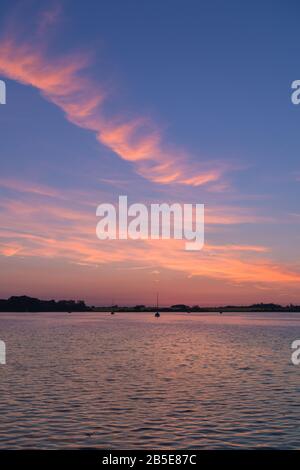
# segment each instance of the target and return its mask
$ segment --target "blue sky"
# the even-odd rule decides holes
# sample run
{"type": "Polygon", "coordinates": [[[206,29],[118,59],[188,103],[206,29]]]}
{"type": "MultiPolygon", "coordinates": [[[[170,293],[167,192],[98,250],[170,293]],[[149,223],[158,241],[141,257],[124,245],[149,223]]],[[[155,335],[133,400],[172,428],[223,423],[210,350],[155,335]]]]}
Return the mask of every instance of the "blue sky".
{"type": "Polygon", "coordinates": [[[71,296],[79,295],[93,302],[102,302],[127,278],[119,294],[121,302],[150,302],[157,285],[161,285],[165,302],[214,303],[216,295],[219,301],[242,302],[263,300],[300,301],[297,286],[300,279],[299,252],[299,137],[300,108],[291,103],[291,82],[299,77],[299,6],[297,2],[177,1],[125,1],[49,2],[46,9],[44,2],[1,2],[0,39],[4,53],[0,59],[0,77],[7,82],[7,105],[0,107],[1,139],[1,179],[2,221],[10,236],[1,235],[2,262],[9,266],[10,277],[3,279],[0,295],[23,293],[57,297],[64,293],[44,271],[45,262],[49,272],[58,268],[71,273],[73,281],[66,292],[71,296]],[[95,237],[95,207],[102,202],[113,202],[124,192],[135,202],[203,202],[208,212],[206,231],[206,250],[193,262],[175,246],[125,243],[104,247],[95,237]],[[61,68],[80,63],[82,56],[87,63],[59,83],[59,89],[52,89],[45,76],[57,77],[61,68]],[[82,106],[101,95],[103,100],[90,116],[74,116],[73,105],[82,106]],[[123,136],[120,148],[120,126],[133,126],[134,134],[123,136]],[[72,111],[66,119],[66,105],[58,103],[61,88],[72,111]],[[71,82],[83,77],[85,81],[79,91],[71,92],[71,82]],[[28,234],[46,237],[50,234],[54,241],[35,242],[28,234]],[[146,160],[140,160],[141,143],[150,145],[146,160]],[[24,269],[36,275],[34,283],[24,279],[24,269]],[[110,281],[103,290],[97,288],[109,271],[110,281]],[[198,181],[203,174],[210,176],[208,182],[198,181]],[[168,164],[162,175],[159,165],[163,162],[168,164]],[[86,279],[87,288],[80,287],[82,276],[86,279]],[[34,56],[34,67],[27,63],[34,56]],[[152,143],[158,134],[160,143],[152,143]],[[50,242],[58,248],[49,250],[50,242]]]}

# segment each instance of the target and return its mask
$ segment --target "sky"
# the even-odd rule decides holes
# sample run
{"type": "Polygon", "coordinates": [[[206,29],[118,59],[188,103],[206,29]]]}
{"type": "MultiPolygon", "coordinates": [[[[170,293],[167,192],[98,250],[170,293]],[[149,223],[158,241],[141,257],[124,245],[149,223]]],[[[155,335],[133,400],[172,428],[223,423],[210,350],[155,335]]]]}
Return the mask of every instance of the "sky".
{"type": "Polygon", "coordinates": [[[2,1],[0,13],[0,78],[6,82],[7,103],[0,106],[0,218],[0,297],[25,294],[47,299],[74,298],[98,305],[114,302],[120,305],[153,304],[158,290],[162,305],[184,303],[192,305],[245,304],[260,302],[300,303],[299,223],[300,219],[299,199],[300,191],[299,139],[300,107],[291,103],[291,83],[300,78],[299,51],[299,3],[276,1],[151,0],[49,1],[2,1]],[[99,240],[96,236],[96,207],[102,203],[117,203],[119,195],[127,195],[130,203],[197,203],[205,205],[205,245],[202,251],[187,252],[181,240],[99,240]]]}

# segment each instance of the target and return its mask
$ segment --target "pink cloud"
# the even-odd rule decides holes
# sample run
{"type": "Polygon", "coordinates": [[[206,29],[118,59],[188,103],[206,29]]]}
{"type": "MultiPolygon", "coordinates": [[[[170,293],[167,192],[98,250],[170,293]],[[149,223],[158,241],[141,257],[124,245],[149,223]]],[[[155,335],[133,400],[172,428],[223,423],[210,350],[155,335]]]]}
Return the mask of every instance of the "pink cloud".
{"type": "MultiPolygon", "coordinates": [[[[90,63],[88,54],[77,53],[61,57],[48,57],[44,47],[28,42],[23,44],[13,36],[11,32],[1,39],[0,73],[9,78],[38,89],[45,98],[59,107],[65,114],[68,120],[78,126],[94,131],[100,143],[106,146],[123,159],[133,164],[137,173],[153,182],[164,184],[177,183],[193,186],[198,186],[219,181],[227,169],[225,165],[215,164],[215,168],[206,162],[192,162],[190,157],[181,150],[175,149],[166,143],[161,131],[155,123],[140,116],[131,120],[125,120],[118,117],[111,119],[106,118],[103,108],[107,98],[107,94],[103,86],[98,85],[88,77],[86,70],[90,63]]],[[[55,21],[57,12],[46,12],[41,21],[43,27],[55,21]]]]}
{"type": "Polygon", "coordinates": [[[0,233],[0,252],[3,256],[52,258],[57,259],[62,259],[79,264],[94,266],[117,263],[119,267],[139,269],[140,265],[151,270],[167,269],[192,277],[199,276],[203,278],[218,280],[222,279],[235,283],[240,282],[265,284],[296,283],[300,281],[300,274],[297,269],[287,265],[277,263],[269,258],[269,251],[267,247],[259,245],[225,244],[217,244],[207,243],[202,251],[195,253],[185,252],[181,240],[116,241],[100,241],[96,238],[95,229],[95,217],[93,211],[72,208],[67,205],[58,206],[49,201],[39,201],[40,195],[36,193],[32,193],[33,200],[24,201],[14,200],[3,200],[0,205],[2,226],[0,233]]]}

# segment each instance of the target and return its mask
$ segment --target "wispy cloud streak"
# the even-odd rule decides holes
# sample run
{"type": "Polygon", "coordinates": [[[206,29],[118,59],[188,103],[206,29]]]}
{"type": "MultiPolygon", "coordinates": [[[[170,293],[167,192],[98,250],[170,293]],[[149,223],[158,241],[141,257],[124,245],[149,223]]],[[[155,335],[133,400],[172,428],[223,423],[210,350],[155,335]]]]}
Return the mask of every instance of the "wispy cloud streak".
{"type": "MultiPolygon", "coordinates": [[[[260,245],[207,243],[200,253],[188,253],[182,249],[181,240],[99,241],[95,235],[95,220],[93,212],[83,206],[79,208],[71,207],[70,201],[58,206],[55,202],[57,195],[49,196],[49,188],[40,187],[37,193],[34,185],[31,194],[28,187],[23,188],[27,197],[22,202],[18,199],[2,199],[0,206],[2,226],[0,233],[0,254],[7,257],[37,257],[61,259],[71,262],[93,266],[108,264],[125,268],[143,266],[150,269],[157,268],[180,272],[189,277],[197,276],[217,280],[223,279],[233,282],[244,282],[268,284],[272,285],[280,283],[299,283],[300,273],[296,267],[276,263],[270,257],[270,249],[260,245]]],[[[16,181],[14,186],[21,190],[16,181]]],[[[229,219],[224,224],[234,222],[229,219]]]]}
{"type": "MultiPolygon", "coordinates": [[[[18,40],[11,27],[5,36],[1,38],[0,73],[9,78],[38,89],[45,98],[59,107],[65,114],[68,120],[78,126],[94,131],[99,142],[106,146],[124,160],[131,162],[138,174],[154,182],[163,184],[178,183],[191,186],[198,186],[219,181],[227,168],[227,164],[218,162],[213,164],[199,160],[195,163],[185,151],[174,148],[166,142],[161,131],[157,125],[149,119],[142,117],[127,120],[118,116],[111,118],[106,118],[104,107],[107,101],[106,91],[103,87],[89,78],[87,69],[90,64],[89,54],[78,53],[66,55],[62,57],[54,57],[47,54],[45,46],[37,45],[38,41],[26,42],[18,40]]],[[[44,29],[55,20],[58,14],[56,10],[43,13],[39,27],[44,29]]]]}

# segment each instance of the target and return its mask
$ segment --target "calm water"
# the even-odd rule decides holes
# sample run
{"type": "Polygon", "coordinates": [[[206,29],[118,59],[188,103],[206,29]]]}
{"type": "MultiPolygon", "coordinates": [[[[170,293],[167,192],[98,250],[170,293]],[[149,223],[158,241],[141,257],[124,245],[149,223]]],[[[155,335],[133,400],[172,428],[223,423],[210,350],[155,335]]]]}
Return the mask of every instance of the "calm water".
{"type": "Polygon", "coordinates": [[[0,448],[75,448],[90,447],[112,449],[152,448],[177,449],[267,447],[300,448],[300,367],[291,364],[291,342],[300,337],[300,314],[173,314],[167,313],[156,319],[150,314],[120,313],[113,316],[104,313],[94,314],[5,314],[0,315],[0,338],[7,344],[7,366],[0,366],[0,448]]]}

